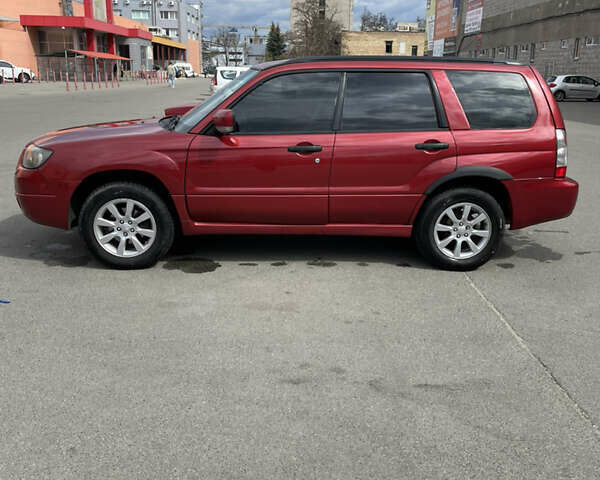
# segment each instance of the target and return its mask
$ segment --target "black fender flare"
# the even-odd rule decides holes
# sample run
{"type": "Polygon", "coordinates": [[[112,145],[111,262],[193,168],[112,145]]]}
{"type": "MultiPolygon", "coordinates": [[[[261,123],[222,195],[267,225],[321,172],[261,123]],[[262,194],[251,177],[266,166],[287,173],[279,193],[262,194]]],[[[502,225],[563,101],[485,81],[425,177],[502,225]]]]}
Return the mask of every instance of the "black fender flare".
{"type": "Polygon", "coordinates": [[[484,166],[466,166],[457,168],[455,171],[440,178],[431,184],[425,191],[425,195],[429,195],[442,185],[455,180],[466,177],[473,177],[486,178],[500,181],[513,180],[512,176],[503,170],[497,168],[484,166]]]}

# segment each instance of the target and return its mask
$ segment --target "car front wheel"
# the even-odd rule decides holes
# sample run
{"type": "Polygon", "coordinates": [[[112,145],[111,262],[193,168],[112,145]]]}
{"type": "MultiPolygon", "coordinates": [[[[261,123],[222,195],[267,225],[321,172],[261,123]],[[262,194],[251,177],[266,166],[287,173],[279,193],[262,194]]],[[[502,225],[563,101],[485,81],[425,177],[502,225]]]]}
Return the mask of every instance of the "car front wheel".
{"type": "Polygon", "coordinates": [[[167,253],[173,243],[175,231],[173,218],[167,206],[160,196],[145,186],[126,182],[106,184],[92,192],[82,206],[79,225],[82,236],[91,251],[100,261],[115,268],[124,269],[150,268],[163,256],[167,253]]]}
{"type": "Polygon", "coordinates": [[[463,271],[475,269],[487,262],[497,251],[504,226],[504,214],[497,201],[491,195],[476,189],[463,188],[446,191],[432,198],[426,205],[415,227],[415,237],[418,248],[424,257],[434,264],[445,269],[463,271]]]}

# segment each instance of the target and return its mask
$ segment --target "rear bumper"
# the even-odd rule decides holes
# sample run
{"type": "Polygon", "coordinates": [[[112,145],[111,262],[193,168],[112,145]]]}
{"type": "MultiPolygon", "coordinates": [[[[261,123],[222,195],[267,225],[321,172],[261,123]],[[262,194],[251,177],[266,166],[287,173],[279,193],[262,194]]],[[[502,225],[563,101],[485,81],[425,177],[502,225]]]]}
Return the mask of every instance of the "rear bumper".
{"type": "Polygon", "coordinates": [[[574,209],[577,201],[579,186],[575,180],[567,179],[549,179],[515,180],[503,182],[510,194],[512,207],[512,216],[511,229],[517,229],[544,222],[555,220],[569,216],[574,209]]]}

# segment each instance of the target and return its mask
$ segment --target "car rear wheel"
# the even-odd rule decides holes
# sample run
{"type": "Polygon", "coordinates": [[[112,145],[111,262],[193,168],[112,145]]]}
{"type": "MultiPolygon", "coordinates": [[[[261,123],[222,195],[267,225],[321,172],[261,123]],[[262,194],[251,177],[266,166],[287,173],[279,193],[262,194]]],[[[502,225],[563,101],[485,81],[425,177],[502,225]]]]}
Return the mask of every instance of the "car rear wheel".
{"type": "Polygon", "coordinates": [[[106,184],[92,192],[82,206],[79,225],[82,236],[92,253],[102,262],[115,268],[124,269],[150,268],[169,251],[174,239],[175,229],[173,218],[165,202],[153,191],[142,185],[125,182],[106,184]]]}
{"type": "Polygon", "coordinates": [[[23,72],[19,74],[18,78],[19,82],[24,83],[29,83],[30,79],[30,77],[27,73],[23,73],[23,72]]]}
{"type": "Polygon", "coordinates": [[[562,91],[559,91],[555,92],[554,96],[556,100],[556,101],[560,102],[564,101],[566,97],[564,92],[562,91]]]}
{"type": "Polygon", "coordinates": [[[504,226],[504,214],[498,202],[490,195],[477,189],[463,188],[446,191],[432,198],[425,206],[415,227],[415,237],[418,249],[425,258],[435,265],[445,269],[463,271],[475,269],[487,262],[497,252],[504,226]]]}

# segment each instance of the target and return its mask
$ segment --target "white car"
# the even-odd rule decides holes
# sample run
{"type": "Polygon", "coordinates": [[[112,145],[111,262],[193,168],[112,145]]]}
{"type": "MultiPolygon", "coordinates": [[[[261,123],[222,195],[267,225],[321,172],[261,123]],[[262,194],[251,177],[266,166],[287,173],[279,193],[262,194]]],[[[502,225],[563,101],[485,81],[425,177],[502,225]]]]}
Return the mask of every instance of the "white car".
{"type": "Polygon", "coordinates": [[[176,62],[178,63],[174,63],[174,67],[179,71],[181,71],[181,75],[187,77],[185,78],[189,78],[197,76],[197,75],[194,71],[192,66],[190,63],[180,62],[176,62]]]}
{"type": "Polygon", "coordinates": [[[546,80],[555,98],[558,102],[568,99],[585,99],[589,101],[600,100],[600,82],[590,77],[579,75],[560,75],[556,76],[549,76],[546,80]]]}
{"type": "Polygon", "coordinates": [[[225,67],[217,67],[216,70],[215,75],[213,79],[212,88],[213,93],[217,91],[230,82],[241,75],[243,73],[249,70],[251,68],[248,66],[229,66],[225,67]]]}
{"type": "Polygon", "coordinates": [[[0,60],[0,83],[3,81],[13,81],[13,74],[16,81],[24,83],[30,82],[36,78],[34,72],[28,68],[20,67],[16,66],[9,62],[4,60],[0,60]]]}

